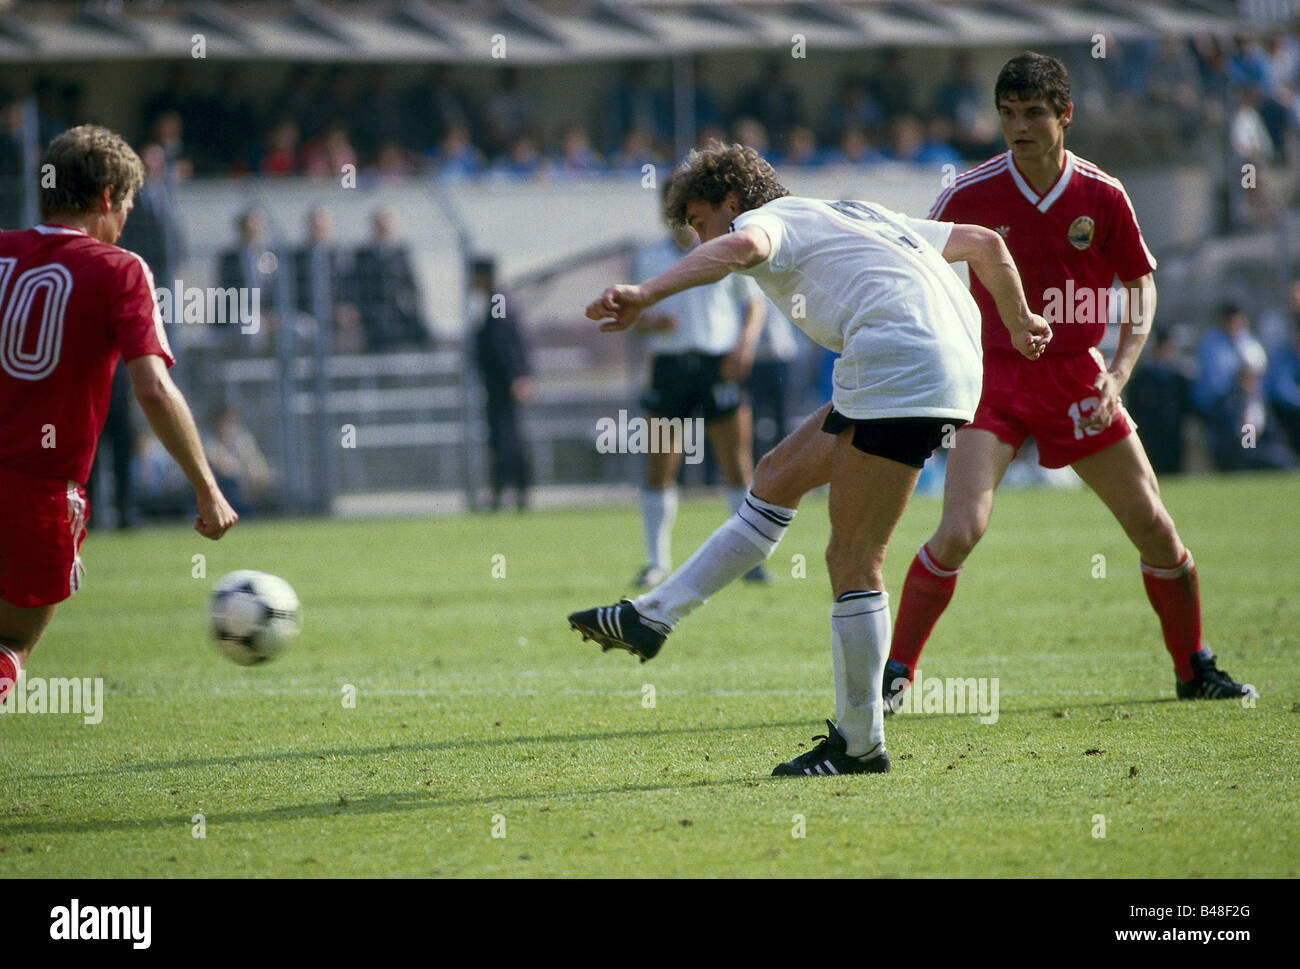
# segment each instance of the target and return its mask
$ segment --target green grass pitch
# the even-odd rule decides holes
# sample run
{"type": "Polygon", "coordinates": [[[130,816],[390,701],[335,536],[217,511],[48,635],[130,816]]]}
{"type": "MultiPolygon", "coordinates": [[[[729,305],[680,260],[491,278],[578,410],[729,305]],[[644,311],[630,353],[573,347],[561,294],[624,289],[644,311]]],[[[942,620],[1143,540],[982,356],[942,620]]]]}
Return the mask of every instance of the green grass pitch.
{"type": "MultiPolygon", "coordinates": [[[[732,587],[683,623],[653,663],[581,643],[564,621],[568,611],[615,600],[641,561],[637,510],[632,506],[430,520],[245,523],[216,545],[178,527],[89,537],[85,588],[60,608],[28,675],[104,677],[104,717],[94,726],[73,715],[0,715],[0,876],[1296,876],[1300,869],[1300,670],[1299,477],[1260,476],[1168,481],[1164,495],[1200,567],[1206,639],[1229,672],[1261,689],[1259,704],[1175,702],[1172,673],[1127,540],[1090,493],[1000,493],[991,531],[974,555],[920,665],[925,676],[999,677],[1000,718],[987,726],[970,714],[908,713],[889,720],[886,739],[895,763],[890,775],[780,780],[767,776],[833,714],[824,547],[828,529],[824,498],[809,498],[771,563],[779,580],[770,588],[732,587]],[[227,662],[205,641],[206,594],[219,575],[250,566],[286,576],[304,601],[305,633],[278,661],[248,670],[227,662]],[[206,555],[206,578],[193,578],[195,554],[206,555]]],[[[886,572],[894,607],[908,560],[939,518],[936,499],[915,499],[896,534],[886,572]]],[[[723,519],[720,499],[685,500],[673,541],[679,561],[723,519]]]]}

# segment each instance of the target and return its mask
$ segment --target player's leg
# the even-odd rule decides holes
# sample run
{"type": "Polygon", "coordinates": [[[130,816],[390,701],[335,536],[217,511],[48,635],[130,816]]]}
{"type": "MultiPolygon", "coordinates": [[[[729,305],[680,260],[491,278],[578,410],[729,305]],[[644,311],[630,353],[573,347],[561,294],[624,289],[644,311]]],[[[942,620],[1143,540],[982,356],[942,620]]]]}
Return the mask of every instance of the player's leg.
{"type": "Polygon", "coordinates": [[[942,518],[938,529],[916,554],[905,579],[894,629],[884,691],[891,704],[896,704],[914,674],[919,657],[928,637],[952,598],[962,564],[983,535],[991,517],[994,493],[1016,452],[1016,447],[983,428],[963,428],[957,435],[955,444],[947,452],[942,518]]]}
{"type": "Polygon", "coordinates": [[[890,614],[882,574],[887,545],[914,489],[921,469],[861,450],[854,442],[854,432],[851,428],[836,436],[831,475],[830,502],[831,537],[826,554],[834,601],[831,612],[832,654],[836,695],[836,719],[824,744],[778,767],[773,773],[783,775],[884,771],[890,768],[884,745],[884,705],[879,686],[883,675],[890,642],[890,614]]]}
{"type": "MultiPolygon", "coordinates": [[[[729,511],[733,514],[738,511],[747,496],[753,475],[752,436],[752,409],[743,403],[728,414],[708,421],[706,425],[707,434],[720,470],[727,483],[727,500],[729,511]]],[[[761,562],[746,573],[743,578],[750,583],[769,584],[772,580],[761,562]]]]}
{"type": "Polygon", "coordinates": [[[1234,681],[1215,666],[1213,655],[1202,645],[1199,588],[1196,566],[1160,496],[1157,478],[1136,433],[1132,433],[1101,451],[1074,462],[1073,468],[1110,509],[1140,554],[1140,565],[1148,598],[1159,618],[1166,646],[1175,664],[1179,698],[1238,698],[1255,694],[1254,688],[1234,681]]]}
{"type": "Polygon", "coordinates": [[[754,486],[737,512],[719,527],[685,563],[657,587],[633,601],[576,612],[569,616],[570,625],[606,648],[623,648],[645,660],[654,656],[675,624],[730,583],[765,561],[781,541],[803,494],[828,482],[835,437],[821,429],[831,409],[829,403],[813,414],[762,459],[756,471],[754,486]]]}
{"type": "Polygon", "coordinates": [[[20,607],[0,598],[0,704],[6,700],[12,687],[55,612],[56,606],[20,607]]]}
{"type": "MultiPolygon", "coordinates": [[[[682,463],[682,440],[674,436],[671,449],[652,449],[647,456],[645,479],[640,498],[640,508],[646,556],[644,565],[635,581],[637,588],[651,587],[662,581],[671,567],[671,534],[677,513],[678,501],[676,479],[682,463]]],[[[648,413],[646,417],[652,427],[660,426],[656,422],[662,420],[662,415],[648,413]]]]}

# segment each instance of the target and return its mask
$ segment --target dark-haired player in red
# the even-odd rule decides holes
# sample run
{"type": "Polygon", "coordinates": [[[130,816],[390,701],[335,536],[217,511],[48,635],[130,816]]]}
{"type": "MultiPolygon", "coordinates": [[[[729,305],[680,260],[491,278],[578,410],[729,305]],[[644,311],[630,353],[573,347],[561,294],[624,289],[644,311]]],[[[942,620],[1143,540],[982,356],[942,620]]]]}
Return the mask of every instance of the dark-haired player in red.
{"type": "Polygon", "coordinates": [[[158,437],[180,466],[195,489],[198,513],[194,527],[204,538],[219,539],[238,519],[215,482],[187,403],[166,372],[174,362],[157,307],[151,274],[141,257],[115,246],[143,179],[143,165],[123,139],[100,126],[76,126],[50,142],[40,169],[53,172],[52,184],[43,183],[39,194],[42,223],[28,230],[0,232],[0,449],[0,703],[4,700],[59,604],[79,588],[82,573],[79,551],[89,513],[84,489],[109,404],[111,378],[120,356],[126,362],[136,398],[158,437]]]}
{"type": "Polygon", "coordinates": [[[884,682],[885,697],[896,710],[930,632],[951,599],[961,567],[989,524],[995,489],[1027,436],[1037,440],[1040,464],[1049,468],[1072,467],[1110,509],[1140,553],[1141,574],[1176,669],[1178,698],[1240,698],[1257,692],[1217,669],[1213,655],[1202,644],[1197,569],[1160,498],[1156,477],[1119,398],[1149,333],[1155,306],[1154,259],[1144,243],[1130,199],[1118,180],[1064,148],[1073,109],[1068,75],[1059,60],[1027,52],[1006,63],[996,82],[994,95],[1008,151],[961,175],[935,202],[930,220],[982,225],[1000,232],[1016,262],[1031,310],[1046,317],[1055,334],[1040,361],[1028,362],[1010,345],[988,291],[974,278],[970,286],[983,315],[984,379],[981,401],[973,421],[961,429],[948,455],[942,521],[913,561],[903,589],[884,682]],[[1097,349],[1108,318],[1107,294],[1116,276],[1127,290],[1128,312],[1109,366],[1097,349]]]}

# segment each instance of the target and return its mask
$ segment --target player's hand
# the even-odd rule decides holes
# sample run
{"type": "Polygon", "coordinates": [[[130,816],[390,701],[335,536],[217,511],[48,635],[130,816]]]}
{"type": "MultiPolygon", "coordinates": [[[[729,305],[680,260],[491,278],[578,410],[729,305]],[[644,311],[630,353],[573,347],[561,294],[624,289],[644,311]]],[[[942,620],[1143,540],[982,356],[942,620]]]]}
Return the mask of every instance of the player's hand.
{"type": "Polygon", "coordinates": [[[1084,430],[1102,431],[1109,426],[1120,403],[1120,395],[1123,385],[1118,376],[1109,371],[1103,371],[1094,379],[1094,387],[1098,392],[1099,402],[1090,415],[1081,423],[1084,430]]]}
{"type": "Polygon", "coordinates": [[[1011,340],[1016,349],[1029,360],[1036,360],[1042,355],[1053,336],[1051,327],[1043,317],[1031,313],[1025,326],[1011,330],[1011,340]]]}
{"type": "Polygon", "coordinates": [[[738,347],[722,357],[719,363],[719,376],[723,381],[740,382],[747,380],[752,370],[753,360],[753,355],[742,348],[738,347]]]}
{"type": "Polygon", "coordinates": [[[204,537],[215,541],[220,539],[240,518],[218,488],[208,495],[202,494],[196,495],[198,510],[194,524],[195,530],[204,537]]]}
{"type": "Polygon", "coordinates": [[[642,311],[649,303],[641,287],[636,285],[619,284],[607,288],[598,299],[589,304],[586,310],[586,316],[593,321],[608,320],[599,327],[602,332],[615,332],[625,330],[636,322],[642,311]]]}

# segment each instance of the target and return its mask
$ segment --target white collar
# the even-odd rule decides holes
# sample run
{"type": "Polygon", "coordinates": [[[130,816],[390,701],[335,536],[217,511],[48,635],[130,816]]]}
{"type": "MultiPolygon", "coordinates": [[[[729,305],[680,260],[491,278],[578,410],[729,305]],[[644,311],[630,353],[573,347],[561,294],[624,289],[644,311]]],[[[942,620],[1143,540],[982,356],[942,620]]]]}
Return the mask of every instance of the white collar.
{"type": "Polygon", "coordinates": [[[1067,187],[1075,167],[1073,153],[1066,149],[1063,168],[1055,183],[1042,197],[1031,187],[1017,168],[1009,150],[1007,151],[1008,168],[1013,180],[1027,200],[1041,212],[1046,212],[1067,187]]]}
{"type": "Polygon", "coordinates": [[[50,235],[58,234],[69,235],[89,235],[85,230],[67,226],[54,224],[39,224],[32,227],[41,234],[50,235]]]}

